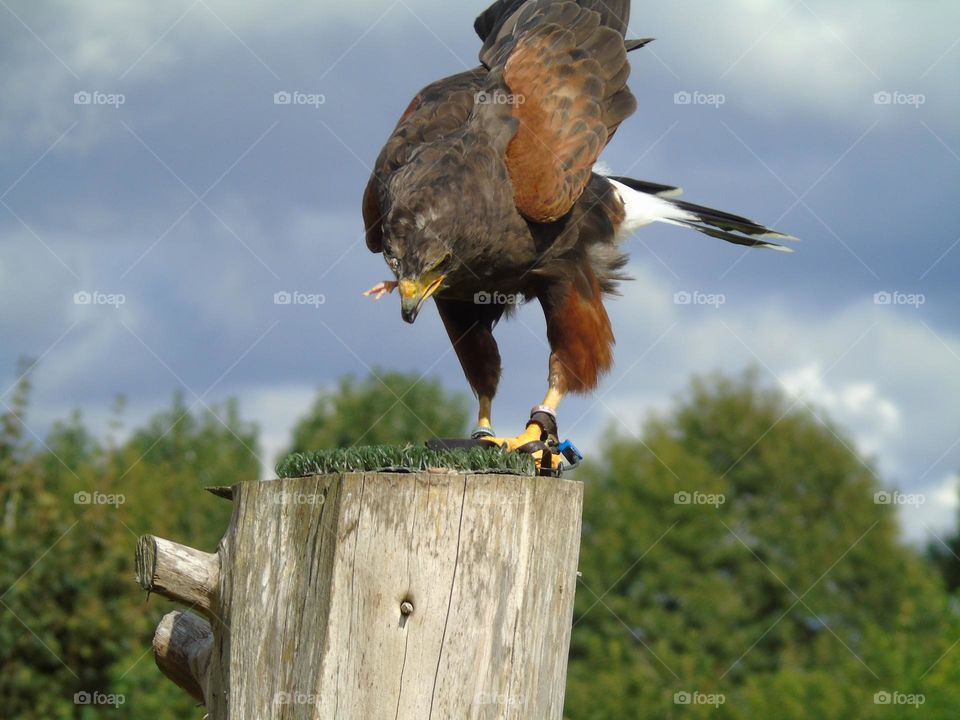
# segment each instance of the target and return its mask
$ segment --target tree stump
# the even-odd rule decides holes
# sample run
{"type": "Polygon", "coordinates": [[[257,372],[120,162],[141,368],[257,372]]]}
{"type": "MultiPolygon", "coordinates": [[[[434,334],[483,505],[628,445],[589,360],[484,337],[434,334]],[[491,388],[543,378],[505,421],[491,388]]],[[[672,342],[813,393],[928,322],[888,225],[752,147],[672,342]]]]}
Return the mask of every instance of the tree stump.
{"type": "Polygon", "coordinates": [[[427,472],[414,474],[354,473],[239,484],[232,487],[233,517],[216,554],[208,554],[148,535],[139,540],[136,571],[142,587],[189,606],[164,618],[154,636],[154,656],[165,675],[206,705],[210,720],[333,719],[517,718],[542,720],[561,719],[581,528],[582,484],[555,478],[427,472]]]}

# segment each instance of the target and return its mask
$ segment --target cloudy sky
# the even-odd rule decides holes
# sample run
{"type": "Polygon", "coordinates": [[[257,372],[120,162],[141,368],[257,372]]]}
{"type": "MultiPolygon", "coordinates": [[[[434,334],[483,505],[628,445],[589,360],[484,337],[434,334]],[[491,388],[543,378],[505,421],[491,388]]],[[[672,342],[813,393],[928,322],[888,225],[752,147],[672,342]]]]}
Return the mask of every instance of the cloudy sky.
{"type": "MultiPolygon", "coordinates": [[[[435,312],[428,312],[411,328],[400,321],[396,297],[372,305],[359,293],[386,275],[386,266],[363,246],[359,201],[372,161],[400,112],[424,83],[477,63],[472,19],[485,5],[416,0],[357,0],[351,4],[270,0],[167,0],[161,3],[0,0],[0,401],[8,401],[19,355],[39,358],[30,428],[38,436],[75,406],[101,428],[117,392],[129,397],[131,424],[167,405],[179,387],[198,408],[233,395],[263,430],[262,462],[268,466],[318,389],[344,373],[380,367],[440,375],[450,388],[466,387],[435,312]],[[277,306],[273,297],[282,291],[322,295],[322,306],[277,306]],[[275,104],[275,93],[301,93],[302,104],[275,104]]],[[[561,429],[590,452],[611,422],[632,433],[649,410],[664,408],[695,373],[756,367],[803,402],[813,402],[851,430],[860,448],[877,459],[884,481],[907,492],[925,493],[925,505],[903,508],[905,533],[914,540],[952,525],[960,454],[960,84],[960,5],[953,1],[674,0],[635,3],[631,34],[658,41],[633,55],[632,87],[641,104],[602,158],[617,173],[683,186],[689,199],[754,217],[804,238],[796,255],[748,251],[668,226],[647,229],[629,243],[634,281],[610,307],[618,337],[617,367],[593,397],[571,400],[562,408],[561,429]],[[720,296],[723,304],[681,304],[676,298],[720,296]]],[[[494,419],[502,431],[520,429],[529,407],[542,398],[547,352],[540,309],[531,306],[499,330],[506,372],[494,419]]]]}

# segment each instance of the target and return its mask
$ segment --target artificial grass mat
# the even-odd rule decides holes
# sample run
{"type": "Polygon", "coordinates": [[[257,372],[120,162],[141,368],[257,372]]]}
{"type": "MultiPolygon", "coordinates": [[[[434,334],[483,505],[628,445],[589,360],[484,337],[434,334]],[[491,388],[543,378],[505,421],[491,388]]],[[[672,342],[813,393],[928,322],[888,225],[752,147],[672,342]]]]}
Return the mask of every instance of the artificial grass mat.
{"type": "Polygon", "coordinates": [[[531,456],[523,453],[507,453],[497,448],[477,448],[448,450],[432,450],[422,446],[383,446],[358,447],[343,449],[326,449],[290,455],[279,463],[276,469],[278,478],[301,477],[318,474],[329,474],[349,472],[418,472],[434,469],[446,469],[464,473],[491,474],[506,474],[532,476],[536,474],[535,463],[531,456]]]}

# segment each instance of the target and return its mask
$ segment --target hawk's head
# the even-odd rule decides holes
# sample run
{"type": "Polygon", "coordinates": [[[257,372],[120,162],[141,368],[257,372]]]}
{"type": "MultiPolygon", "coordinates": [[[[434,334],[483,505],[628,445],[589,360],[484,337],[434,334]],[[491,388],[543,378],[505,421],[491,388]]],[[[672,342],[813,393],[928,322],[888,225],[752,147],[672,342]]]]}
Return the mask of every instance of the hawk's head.
{"type": "Polygon", "coordinates": [[[464,281],[478,276],[473,268],[482,267],[479,256],[491,252],[488,229],[490,225],[499,226],[506,212],[513,212],[512,195],[508,180],[505,189],[492,181],[498,171],[506,182],[506,169],[495,152],[481,145],[471,136],[456,141],[435,143],[419,152],[390,178],[390,199],[383,225],[383,255],[398,279],[404,321],[412,323],[426,299],[446,288],[457,290],[464,281]]]}
{"type": "Polygon", "coordinates": [[[401,298],[401,309],[403,320],[413,324],[425,301],[441,289],[457,262],[449,232],[442,234],[444,228],[435,211],[424,208],[409,208],[402,206],[396,208],[388,217],[384,225],[383,257],[396,277],[401,298]]]}

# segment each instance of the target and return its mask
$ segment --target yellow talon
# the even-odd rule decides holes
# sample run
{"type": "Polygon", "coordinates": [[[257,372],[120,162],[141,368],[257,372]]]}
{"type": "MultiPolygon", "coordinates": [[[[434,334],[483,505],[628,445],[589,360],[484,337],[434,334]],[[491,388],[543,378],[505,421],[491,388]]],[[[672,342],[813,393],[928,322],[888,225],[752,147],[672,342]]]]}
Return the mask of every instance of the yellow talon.
{"type": "Polygon", "coordinates": [[[490,443],[499,447],[505,447],[508,452],[513,452],[528,443],[541,440],[542,429],[537,423],[530,423],[521,434],[513,438],[486,437],[481,438],[482,442],[490,443]]]}

